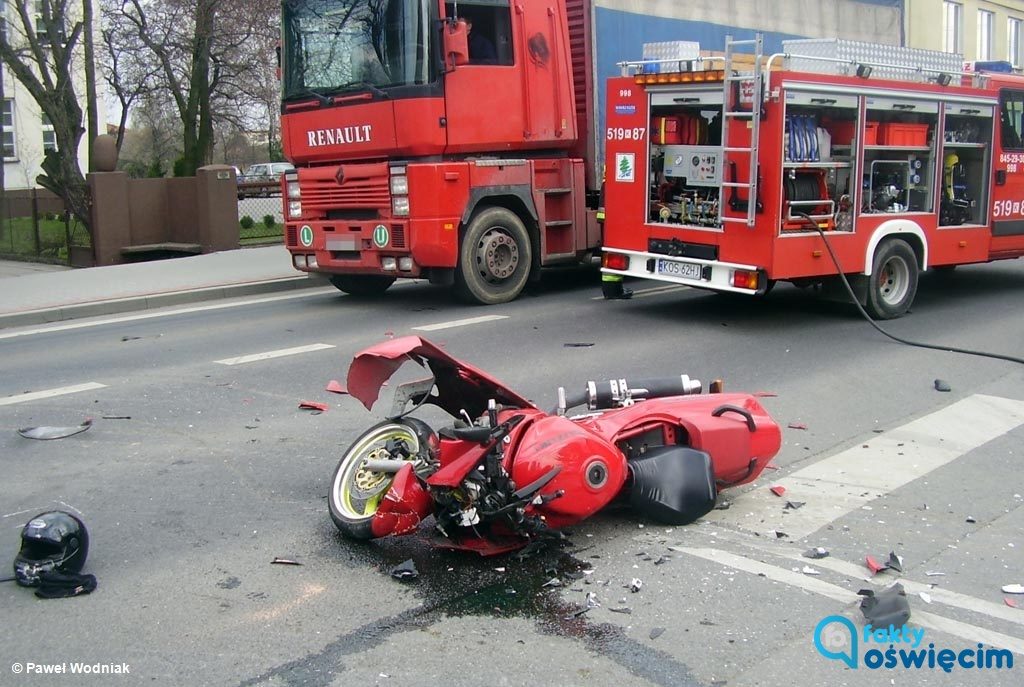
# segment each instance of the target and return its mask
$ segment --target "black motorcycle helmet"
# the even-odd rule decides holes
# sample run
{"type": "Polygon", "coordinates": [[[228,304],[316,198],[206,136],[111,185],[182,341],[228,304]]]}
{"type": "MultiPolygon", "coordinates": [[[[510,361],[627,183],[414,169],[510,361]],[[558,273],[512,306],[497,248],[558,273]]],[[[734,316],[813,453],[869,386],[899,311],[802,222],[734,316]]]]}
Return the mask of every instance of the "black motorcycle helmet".
{"type": "Polygon", "coordinates": [[[17,583],[22,586],[38,586],[41,581],[41,575],[52,572],[69,573],[79,573],[83,567],[87,557],[89,540],[86,528],[82,521],[72,514],[62,511],[48,511],[35,516],[23,527],[21,548],[14,562],[14,570],[17,583]]]}

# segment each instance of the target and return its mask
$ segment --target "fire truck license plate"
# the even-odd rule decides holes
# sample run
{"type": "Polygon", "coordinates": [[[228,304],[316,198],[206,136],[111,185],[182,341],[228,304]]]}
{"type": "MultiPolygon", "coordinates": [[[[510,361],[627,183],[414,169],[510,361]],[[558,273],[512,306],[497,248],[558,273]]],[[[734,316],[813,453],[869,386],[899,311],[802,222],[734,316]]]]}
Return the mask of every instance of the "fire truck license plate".
{"type": "Polygon", "coordinates": [[[668,275],[672,276],[700,280],[702,273],[702,266],[694,263],[671,261],[672,260],[659,259],[657,265],[657,270],[658,274],[668,275]]]}

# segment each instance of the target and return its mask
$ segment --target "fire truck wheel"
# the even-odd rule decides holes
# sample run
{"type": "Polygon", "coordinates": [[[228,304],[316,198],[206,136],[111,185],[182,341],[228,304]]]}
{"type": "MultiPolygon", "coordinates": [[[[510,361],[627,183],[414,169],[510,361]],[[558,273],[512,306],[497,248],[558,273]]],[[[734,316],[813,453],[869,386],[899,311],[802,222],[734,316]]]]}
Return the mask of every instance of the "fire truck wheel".
{"type": "Polygon", "coordinates": [[[383,275],[332,275],[329,281],[338,289],[353,296],[372,296],[381,294],[389,288],[394,282],[396,278],[383,275]]]}
{"type": "Polygon", "coordinates": [[[916,294],[918,284],[919,270],[916,255],[912,249],[905,241],[898,239],[891,239],[881,243],[875,252],[873,274],[868,278],[867,301],[867,310],[874,319],[892,319],[900,317],[908,312],[916,294]]]}
{"type": "Polygon", "coordinates": [[[524,225],[514,213],[502,207],[491,207],[480,212],[472,219],[462,241],[456,278],[456,292],[460,298],[469,302],[490,305],[511,301],[518,296],[526,284],[532,262],[532,246],[524,225]]]}

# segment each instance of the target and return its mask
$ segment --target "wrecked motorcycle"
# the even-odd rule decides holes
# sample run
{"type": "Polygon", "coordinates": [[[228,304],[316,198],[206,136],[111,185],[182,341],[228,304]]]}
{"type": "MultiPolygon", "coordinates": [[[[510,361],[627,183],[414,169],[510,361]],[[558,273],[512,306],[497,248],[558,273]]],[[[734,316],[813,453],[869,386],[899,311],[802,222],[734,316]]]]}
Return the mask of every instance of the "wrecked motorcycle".
{"type": "Polygon", "coordinates": [[[383,342],[356,354],[347,374],[348,392],[371,410],[382,387],[404,362],[413,361],[431,371],[431,378],[398,385],[391,415],[359,436],[342,456],[330,483],[329,506],[332,519],[346,537],[363,540],[410,533],[433,514],[439,546],[491,555],[514,550],[587,518],[614,501],[625,501],[642,514],[664,524],[679,525],[694,521],[713,509],[718,491],[754,480],[780,448],[781,431],[753,395],[722,392],[718,381],[704,394],[701,382],[682,375],[630,383],[625,380],[588,383],[584,392],[570,398],[559,388],[557,409],[545,412],[486,373],[451,356],[421,337],[411,336],[383,342]],[[436,405],[455,419],[451,425],[437,430],[409,414],[427,404],[436,405]],[[585,412],[569,417],[567,410],[586,405],[585,412]]]}

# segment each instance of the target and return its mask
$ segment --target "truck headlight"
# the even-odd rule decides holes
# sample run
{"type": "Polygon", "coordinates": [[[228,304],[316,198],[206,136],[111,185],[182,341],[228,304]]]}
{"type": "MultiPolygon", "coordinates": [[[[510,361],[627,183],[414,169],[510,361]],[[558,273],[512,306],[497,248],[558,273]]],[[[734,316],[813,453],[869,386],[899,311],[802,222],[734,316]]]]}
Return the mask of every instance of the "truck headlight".
{"type": "Polygon", "coordinates": [[[297,180],[293,180],[289,178],[287,182],[287,196],[289,200],[297,200],[301,199],[301,191],[299,183],[297,180]]]}
{"type": "Polygon", "coordinates": [[[396,216],[408,216],[410,213],[409,197],[405,196],[397,196],[392,198],[392,213],[396,216]]]}
{"type": "Polygon", "coordinates": [[[301,201],[296,200],[292,200],[288,202],[288,214],[290,219],[299,219],[302,214],[302,206],[301,201]]]}
{"type": "Polygon", "coordinates": [[[395,175],[390,177],[390,187],[392,195],[408,195],[408,177],[404,175],[395,175]]]}

